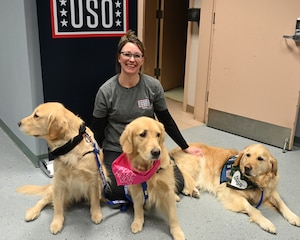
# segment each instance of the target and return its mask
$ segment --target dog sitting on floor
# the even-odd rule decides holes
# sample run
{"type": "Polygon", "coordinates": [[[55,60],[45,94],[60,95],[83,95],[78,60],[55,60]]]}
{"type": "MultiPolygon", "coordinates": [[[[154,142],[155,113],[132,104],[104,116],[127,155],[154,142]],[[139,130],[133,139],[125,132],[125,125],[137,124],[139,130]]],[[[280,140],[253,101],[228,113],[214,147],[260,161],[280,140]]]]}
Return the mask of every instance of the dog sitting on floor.
{"type": "Polygon", "coordinates": [[[225,208],[235,212],[239,212],[248,214],[251,221],[256,223],[265,231],[275,234],[276,229],[272,222],[264,216],[258,208],[262,204],[271,206],[278,210],[289,223],[296,226],[300,227],[300,218],[288,208],[281,198],[277,190],[278,179],[277,162],[268,149],[261,144],[253,144],[239,152],[233,149],[227,149],[214,147],[199,143],[189,144],[194,145],[203,149],[204,153],[203,157],[199,157],[188,154],[178,148],[171,150],[170,154],[174,159],[179,168],[187,173],[195,181],[189,186],[185,186],[185,192],[197,191],[195,187],[201,190],[210,192],[218,198],[225,208]],[[232,168],[228,173],[224,183],[221,177],[226,175],[226,168],[232,164],[232,168]],[[229,158],[232,163],[225,164],[229,158]]]}
{"type": "Polygon", "coordinates": [[[100,204],[100,199],[103,198],[103,187],[107,180],[107,173],[91,130],[85,126],[83,120],[64,107],[62,104],[55,102],[49,102],[40,105],[35,109],[31,115],[21,120],[18,124],[21,131],[28,135],[45,139],[50,149],[51,153],[55,158],[54,163],[54,171],[53,182],[46,186],[42,186],[28,185],[18,188],[17,191],[24,194],[39,195],[43,195],[43,198],[37,202],[35,206],[27,210],[25,221],[31,221],[36,219],[44,207],[48,205],[53,205],[54,209],[54,215],[50,226],[50,230],[54,235],[62,230],[64,221],[64,211],[71,203],[83,200],[88,200],[90,207],[91,220],[98,225],[102,220],[102,214],[100,204]]]}
{"type": "Polygon", "coordinates": [[[164,127],[160,122],[148,117],[139,117],[127,125],[120,138],[120,143],[124,153],[114,161],[112,166],[118,185],[126,185],[131,199],[132,199],[134,211],[134,218],[131,227],[131,232],[136,233],[142,231],[144,223],[144,209],[148,209],[152,206],[154,206],[167,217],[172,237],[176,240],[181,240],[185,239],[184,234],[179,224],[177,215],[174,172],[170,157],[164,143],[166,134],[164,127]]]}

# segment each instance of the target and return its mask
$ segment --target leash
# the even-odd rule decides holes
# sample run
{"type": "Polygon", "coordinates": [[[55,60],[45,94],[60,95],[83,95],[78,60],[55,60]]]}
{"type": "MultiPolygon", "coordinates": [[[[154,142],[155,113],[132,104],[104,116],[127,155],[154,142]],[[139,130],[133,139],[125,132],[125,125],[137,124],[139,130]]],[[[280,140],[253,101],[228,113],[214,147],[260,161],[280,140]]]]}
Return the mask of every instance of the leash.
{"type": "MultiPolygon", "coordinates": [[[[97,147],[96,143],[93,143],[94,150],[93,151],[96,157],[96,161],[100,175],[101,178],[103,182],[103,191],[105,199],[107,199],[106,195],[106,191],[108,183],[105,177],[102,166],[99,159],[98,155],[99,153],[99,149],[97,147]]],[[[119,209],[122,211],[126,211],[128,207],[128,201],[124,200],[107,200],[107,204],[109,205],[113,205],[122,204],[124,205],[119,209]]]]}

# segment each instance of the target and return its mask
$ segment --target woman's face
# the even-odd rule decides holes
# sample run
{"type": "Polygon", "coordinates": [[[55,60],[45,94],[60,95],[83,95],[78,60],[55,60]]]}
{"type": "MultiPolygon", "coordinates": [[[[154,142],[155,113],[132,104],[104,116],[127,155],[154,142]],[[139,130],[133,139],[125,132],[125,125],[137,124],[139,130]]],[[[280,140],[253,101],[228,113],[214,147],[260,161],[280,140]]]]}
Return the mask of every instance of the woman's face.
{"type": "Polygon", "coordinates": [[[120,63],[121,67],[121,71],[126,73],[129,74],[134,74],[138,73],[141,67],[144,62],[144,58],[142,53],[138,47],[138,46],[130,42],[127,42],[122,49],[120,55],[119,53],[118,62],[120,63]]]}

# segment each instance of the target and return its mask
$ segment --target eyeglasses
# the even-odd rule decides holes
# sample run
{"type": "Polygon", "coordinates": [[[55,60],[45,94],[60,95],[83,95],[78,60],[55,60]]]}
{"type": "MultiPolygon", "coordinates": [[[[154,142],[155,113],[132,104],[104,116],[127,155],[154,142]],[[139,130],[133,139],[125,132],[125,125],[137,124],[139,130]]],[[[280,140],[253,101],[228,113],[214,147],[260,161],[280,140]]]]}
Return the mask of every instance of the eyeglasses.
{"type": "Polygon", "coordinates": [[[141,54],[135,53],[135,54],[128,52],[121,52],[121,54],[125,57],[129,59],[132,57],[134,57],[134,59],[138,60],[142,58],[143,56],[143,54],[141,54]]]}

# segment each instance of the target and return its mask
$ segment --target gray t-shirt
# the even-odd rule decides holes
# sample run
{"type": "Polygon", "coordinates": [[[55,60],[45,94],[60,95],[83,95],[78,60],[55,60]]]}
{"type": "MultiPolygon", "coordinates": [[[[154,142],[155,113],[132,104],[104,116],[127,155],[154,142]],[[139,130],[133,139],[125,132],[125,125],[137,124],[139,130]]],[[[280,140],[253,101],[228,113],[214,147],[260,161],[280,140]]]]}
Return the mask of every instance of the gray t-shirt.
{"type": "Polygon", "coordinates": [[[154,117],[155,111],[163,111],[167,109],[167,106],[162,86],[158,80],[147,75],[140,74],[140,82],[135,86],[129,89],[121,86],[118,81],[118,75],[114,76],[105,82],[99,89],[96,96],[93,114],[94,117],[99,118],[108,117],[108,123],[105,130],[105,138],[102,145],[103,149],[114,151],[121,151],[121,147],[119,143],[119,139],[126,125],[138,117],[143,116],[154,117]]]}

